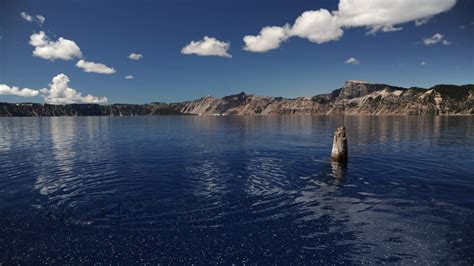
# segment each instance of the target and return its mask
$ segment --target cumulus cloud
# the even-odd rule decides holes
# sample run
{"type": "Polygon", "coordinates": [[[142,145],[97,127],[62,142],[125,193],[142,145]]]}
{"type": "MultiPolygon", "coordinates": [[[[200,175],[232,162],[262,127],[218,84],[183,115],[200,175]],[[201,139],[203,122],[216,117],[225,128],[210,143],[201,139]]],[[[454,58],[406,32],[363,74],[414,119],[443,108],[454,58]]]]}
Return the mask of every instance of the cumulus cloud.
{"type": "Polygon", "coordinates": [[[25,12],[21,12],[20,14],[23,19],[29,22],[35,22],[42,26],[45,21],[45,17],[39,14],[35,16],[33,16],[25,12]]]}
{"type": "Polygon", "coordinates": [[[82,94],[78,92],[74,89],[69,87],[69,83],[70,81],[67,75],[63,74],[59,74],[54,77],[49,85],[49,89],[47,88],[42,89],[41,92],[45,101],[50,104],[60,104],[83,103],[104,103],[109,100],[105,97],[99,97],[91,95],[82,96],[82,94]]]}
{"type": "Polygon", "coordinates": [[[429,37],[427,37],[423,38],[423,44],[428,46],[430,45],[434,45],[440,43],[444,45],[449,45],[450,43],[450,42],[446,40],[444,35],[439,33],[435,33],[433,36],[429,37]]]}
{"type": "Polygon", "coordinates": [[[129,59],[135,60],[139,60],[144,57],[142,56],[144,55],[137,53],[131,53],[128,57],[129,57],[129,59]]]}
{"type": "Polygon", "coordinates": [[[309,41],[320,44],[323,43],[340,39],[343,35],[343,31],[336,17],[333,16],[328,10],[324,9],[319,9],[321,10],[306,11],[296,19],[294,24],[291,29],[290,35],[308,39],[309,41]]]}
{"type": "Polygon", "coordinates": [[[49,60],[54,60],[58,59],[65,60],[70,60],[74,58],[82,58],[82,53],[80,49],[75,42],[61,37],[57,41],[53,41],[42,31],[38,32],[40,33],[35,33],[30,36],[30,40],[29,44],[35,47],[33,54],[34,56],[49,60]]]}
{"type": "Polygon", "coordinates": [[[80,68],[84,70],[84,72],[88,72],[104,74],[112,74],[116,72],[117,71],[113,68],[109,67],[104,64],[86,61],[81,59],[76,63],[76,67],[80,68]]]}
{"type": "Polygon", "coordinates": [[[353,57],[350,58],[345,61],[345,64],[360,64],[360,61],[353,57]]]}
{"type": "Polygon", "coordinates": [[[20,89],[20,88],[12,86],[12,87],[9,86],[5,84],[0,84],[0,94],[8,95],[12,95],[24,97],[33,97],[38,95],[40,91],[27,88],[20,89]]]}
{"type": "Polygon", "coordinates": [[[319,44],[340,39],[343,35],[343,30],[356,27],[364,27],[370,30],[366,34],[374,34],[378,32],[391,32],[403,30],[399,25],[409,22],[414,22],[418,26],[424,24],[432,17],[443,12],[450,10],[455,4],[457,0],[393,0],[389,1],[375,0],[339,0],[338,9],[331,12],[325,9],[306,11],[297,18],[289,31],[280,33],[277,38],[264,38],[262,32],[266,28],[278,28],[282,29],[285,27],[264,27],[259,35],[256,36],[248,35],[244,37],[245,46],[243,50],[265,52],[279,47],[281,42],[286,40],[290,37],[295,36],[308,39],[308,40],[319,44]],[[265,44],[269,43],[273,45],[256,45],[257,49],[252,49],[252,43],[265,44]]]}
{"type": "Polygon", "coordinates": [[[181,54],[193,54],[201,56],[219,56],[224,57],[231,58],[231,55],[227,53],[227,52],[230,47],[230,43],[217,40],[216,38],[205,36],[202,40],[196,41],[192,41],[181,50],[181,54]]]}
{"type": "Polygon", "coordinates": [[[455,4],[456,0],[393,0],[389,1],[369,0],[339,0],[338,10],[334,12],[341,24],[347,27],[365,27],[372,28],[376,27],[393,26],[407,22],[425,19],[446,11],[452,8],[455,4]]]}
{"type": "Polygon", "coordinates": [[[245,36],[243,39],[245,43],[244,50],[252,52],[265,52],[274,49],[279,48],[280,44],[284,41],[288,39],[289,26],[285,25],[287,26],[281,27],[274,26],[272,27],[265,27],[260,31],[259,35],[254,36],[250,35],[245,36]]]}
{"type": "Polygon", "coordinates": [[[343,31],[336,18],[327,9],[319,9],[321,10],[306,11],[296,19],[292,27],[291,28],[288,24],[283,27],[274,26],[270,27],[264,27],[257,36],[248,35],[243,38],[245,45],[243,50],[254,52],[266,52],[273,49],[279,48],[281,43],[285,41],[290,37],[295,36],[308,39],[310,41],[319,44],[340,39],[343,35],[343,31]]]}
{"type": "Polygon", "coordinates": [[[134,76],[132,75],[129,75],[125,76],[125,79],[134,79],[134,76]]]}
{"type": "Polygon", "coordinates": [[[420,66],[423,66],[427,64],[425,61],[421,61],[423,62],[420,62],[420,66]]]}

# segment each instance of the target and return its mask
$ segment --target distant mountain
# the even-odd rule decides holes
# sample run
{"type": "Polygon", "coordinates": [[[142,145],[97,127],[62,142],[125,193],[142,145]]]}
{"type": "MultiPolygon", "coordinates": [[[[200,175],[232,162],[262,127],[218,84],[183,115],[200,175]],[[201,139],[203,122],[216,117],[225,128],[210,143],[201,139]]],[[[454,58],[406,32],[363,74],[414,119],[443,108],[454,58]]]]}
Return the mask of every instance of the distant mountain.
{"type": "Polygon", "coordinates": [[[312,97],[302,97],[291,99],[279,97],[270,97],[250,95],[243,92],[238,94],[219,98],[208,96],[196,100],[169,104],[163,103],[154,103],[141,105],[121,104],[104,105],[92,104],[80,104],[58,105],[24,103],[20,104],[0,103],[0,116],[127,116],[150,115],[265,115],[314,114],[328,115],[337,114],[356,114],[379,115],[391,114],[404,115],[435,115],[474,114],[474,84],[460,86],[454,85],[437,85],[428,89],[414,87],[410,88],[404,88],[381,84],[375,84],[352,80],[345,82],[343,87],[326,94],[317,95],[312,97]]]}

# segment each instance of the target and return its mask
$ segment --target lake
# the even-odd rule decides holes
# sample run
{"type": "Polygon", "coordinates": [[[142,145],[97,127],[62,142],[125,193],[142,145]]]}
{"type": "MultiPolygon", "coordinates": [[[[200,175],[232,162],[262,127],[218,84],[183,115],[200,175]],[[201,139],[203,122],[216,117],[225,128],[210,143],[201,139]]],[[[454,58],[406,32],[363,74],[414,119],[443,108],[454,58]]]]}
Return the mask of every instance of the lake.
{"type": "Polygon", "coordinates": [[[154,117],[68,117],[46,118],[0,118],[0,264],[66,264],[116,263],[127,264],[215,264],[332,264],[369,263],[473,265],[474,261],[474,116],[433,117],[375,116],[281,116],[235,117],[158,116],[154,117]],[[344,124],[347,129],[349,148],[349,163],[344,165],[329,162],[334,130],[344,124]]]}

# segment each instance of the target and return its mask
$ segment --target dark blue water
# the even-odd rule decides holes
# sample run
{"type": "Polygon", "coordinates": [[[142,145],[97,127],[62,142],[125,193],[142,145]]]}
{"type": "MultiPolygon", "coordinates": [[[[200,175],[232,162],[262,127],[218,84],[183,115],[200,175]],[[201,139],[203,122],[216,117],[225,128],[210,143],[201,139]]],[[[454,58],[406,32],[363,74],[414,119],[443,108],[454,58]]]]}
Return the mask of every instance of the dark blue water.
{"type": "Polygon", "coordinates": [[[24,263],[87,264],[102,262],[128,264],[132,263],[197,264],[221,263],[250,264],[344,264],[348,263],[445,264],[474,264],[474,117],[379,117],[361,116],[339,117],[284,116],[280,117],[166,117],[110,118],[106,117],[62,118],[0,118],[0,264],[24,263]],[[343,124],[347,125],[350,161],[347,165],[332,164],[329,160],[333,130],[343,124]]]}

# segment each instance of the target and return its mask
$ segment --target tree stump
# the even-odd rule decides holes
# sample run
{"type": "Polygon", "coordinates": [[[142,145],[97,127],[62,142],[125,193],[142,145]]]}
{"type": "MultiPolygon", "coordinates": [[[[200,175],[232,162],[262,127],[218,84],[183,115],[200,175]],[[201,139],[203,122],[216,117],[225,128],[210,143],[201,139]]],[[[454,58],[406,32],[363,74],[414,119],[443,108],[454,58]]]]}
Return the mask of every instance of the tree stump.
{"type": "Polygon", "coordinates": [[[347,162],[348,158],[348,148],[346,134],[346,130],[344,126],[341,127],[336,129],[335,133],[334,134],[331,156],[332,161],[337,162],[347,162]]]}

